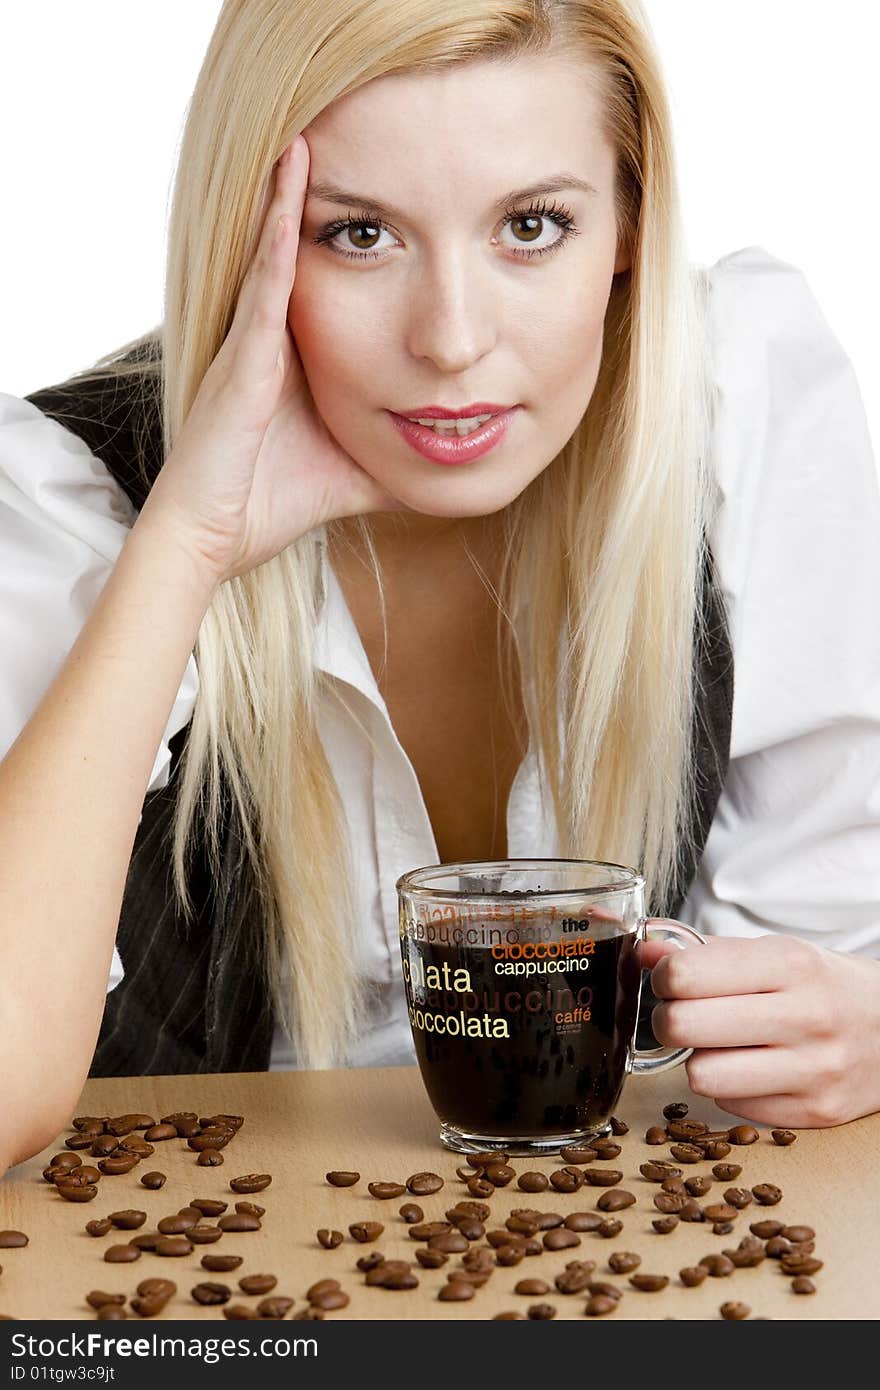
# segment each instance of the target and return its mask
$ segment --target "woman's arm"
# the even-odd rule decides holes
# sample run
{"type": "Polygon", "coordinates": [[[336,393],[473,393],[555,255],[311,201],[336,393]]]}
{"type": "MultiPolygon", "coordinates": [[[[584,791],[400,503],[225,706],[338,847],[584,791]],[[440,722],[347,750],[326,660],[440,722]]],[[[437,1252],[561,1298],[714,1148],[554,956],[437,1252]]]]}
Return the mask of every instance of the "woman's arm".
{"type": "Polygon", "coordinates": [[[43,1148],[68,1120],[89,1070],[104,1008],[107,978],[128,867],[150,773],[183,674],[217,582],[215,573],[145,510],[133,528],[89,618],[42,701],[0,765],[0,1074],[3,1078],[3,1125],[0,1131],[0,1172],[43,1148]]]}

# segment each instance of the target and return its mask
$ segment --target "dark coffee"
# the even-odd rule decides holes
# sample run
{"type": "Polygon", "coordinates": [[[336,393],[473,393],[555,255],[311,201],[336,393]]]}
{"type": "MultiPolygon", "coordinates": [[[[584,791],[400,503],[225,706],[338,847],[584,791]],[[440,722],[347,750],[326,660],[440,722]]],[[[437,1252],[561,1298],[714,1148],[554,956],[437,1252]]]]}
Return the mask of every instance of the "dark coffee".
{"type": "Polygon", "coordinates": [[[442,1122],[474,1135],[512,1135],[523,1139],[552,1137],[605,1126],[620,1095],[636,1027],[640,984],[635,934],[601,921],[535,917],[522,930],[501,932],[486,926],[457,929],[442,922],[400,937],[407,1001],[419,1066],[433,1106],[442,1122]]]}

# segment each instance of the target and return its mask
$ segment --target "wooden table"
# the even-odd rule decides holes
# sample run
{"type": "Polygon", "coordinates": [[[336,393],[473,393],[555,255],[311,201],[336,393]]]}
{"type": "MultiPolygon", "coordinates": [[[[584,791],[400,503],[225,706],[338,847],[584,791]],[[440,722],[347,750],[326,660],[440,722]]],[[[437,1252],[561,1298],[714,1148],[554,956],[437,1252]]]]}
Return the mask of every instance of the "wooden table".
{"type": "MultiPolygon", "coordinates": [[[[499,1268],[469,1303],[440,1303],[436,1294],[459,1255],[440,1270],[421,1270],[414,1260],[416,1245],[397,1212],[402,1200],[378,1201],[366,1191],[370,1180],[404,1181],[415,1171],[432,1170],[446,1178],[442,1192],[419,1200],[429,1221],[467,1193],[454,1171],[461,1161],[439,1145],[436,1123],[415,1068],[98,1079],[87,1081],[76,1114],[145,1112],[158,1117],[179,1109],[242,1114],[246,1124],[226,1149],[224,1166],[200,1167],[182,1139],[156,1143],[156,1153],[128,1174],[102,1178],[97,1199],[85,1204],[65,1202],[40,1174],[72,1129],[40,1155],[10,1171],[0,1183],[0,1228],[25,1231],[30,1239],[26,1248],[0,1250],[0,1311],[16,1318],[93,1319],[83,1296],[92,1289],[133,1294],[139,1280],[156,1275],[173,1279],[179,1288],[162,1317],[224,1320],[221,1308],[194,1303],[189,1290],[202,1279],[228,1283],[235,1302],[257,1302],[238,1293],[237,1277],[270,1271],[278,1276],[276,1291],[296,1298],[294,1313],[305,1307],[305,1291],[318,1278],[336,1277],[352,1299],[346,1309],[327,1314],[329,1319],[489,1319],[499,1312],[550,1301],[561,1318],[583,1318],[585,1296],[560,1296],[552,1282],[570,1259],[595,1259],[595,1278],[619,1284],[626,1294],[610,1319],[716,1319],[725,1300],[745,1301],[755,1316],[790,1319],[876,1319],[880,1314],[875,1265],[880,1242],[880,1207],[876,1195],[876,1157],[880,1150],[880,1115],[828,1131],[801,1131],[792,1147],[777,1147],[763,1128],[758,1143],[733,1149],[727,1160],[744,1165],[736,1186],[775,1182],[785,1194],[776,1208],[749,1207],[738,1216],[732,1236],[715,1236],[708,1224],[682,1223],[669,1235],[657,1235],[651,1227],[657,1186],[642,1179],[638,1166],[648,1158],[669,1157],[668,1149],[644,1145],[645,1128],[659,1121],[663,1104],[687,1097],[682,1072],[630,1079],[617,1112],[631,1127],[615,1165],[624,1171],[623,1186],[637,1195],[637,1204],[619,1215],[625,1229],[612,1241],[585,1233],[578,1248],[526,1258],[518,1267],[499,1268]],[[217,1244],[197,1246],[189,1256],[165,1259],[147,1251],[133,1264],[105,1263],[102,1250],[135,1232],[115,1231],[102,1239],[88,1236],[84,1222],[124,1207],[147,1211],[146,1231],[195,1196],[237,1201],[228,1180],[253,1172],[273,1174],[272,1185],[253,1199],[267,1208],[260,1232],[224,1235],[217,1244]],[[678,1269],[739,1242],[753,1220],[766,1218],[811,1225],[816,1231],[816,1256],[824,1261],[814,1296],[795,1295],[775,1259],[687,1289],[677,1280],[678,1269]],[[366,1286],[354,1262],[372,1250],[412,1260],[421,1282],[417,1289],[400,1293],[366,1286]],[[640,1293],[607,1270],[608,1255],[624,1249],[642,1255],[641,1272],[667,1274],[671,1282],[661,1293],[640,1293]],[[231,1274],[205,1273],[199,1259],[208,1252],[242,1254],[245,1262],[231,1274]],[[347,1233],[351,1222],[381,1220],[386,1230],[374,1245],[358,1245],[347,1233]],[[552,1288],[542,1299],[516,1295],[513,1286],[524,1277],[543,1278],[552,1288]],[[334,1189],[323,1178],[330,1169],[356,1169],[363,1176],[354,1188],[334,1189]],[[314,1233],[320,1226],[339,1229],[346,1238],[334,1251],[320,1248],[314,1233]],[[166,1172],[169,1180],[158,1192],[143,1189],[138,1176],[151,1168],[166,1172]]],[[[513,1185],[495,1192],[489,1228],[500,1225],[515,1206],[557,1211],[594,1210],[602,1189],[586,1187],[576,1194],[525,1194],[513,1185]]],[[[733,1122],[707,1102],[691,1098],[691,1116],[719,1127],[733,1122]]],[[[512,1160],[517,1173],[536,1168],[549,1174],[562,1160],[512,1160]]],[[[710,1200],[720,1201],[727,1184],[714,1182],[710,1200]]],[[[709,1163],[685,1169],[685,1176],[710,1172],[709,1163]]]]}

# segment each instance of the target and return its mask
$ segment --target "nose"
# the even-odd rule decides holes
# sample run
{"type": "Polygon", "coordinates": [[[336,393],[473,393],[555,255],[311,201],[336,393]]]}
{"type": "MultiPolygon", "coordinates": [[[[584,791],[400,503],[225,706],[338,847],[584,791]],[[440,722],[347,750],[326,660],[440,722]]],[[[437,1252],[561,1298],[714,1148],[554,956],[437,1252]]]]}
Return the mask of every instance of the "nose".
{"type": "Polygon", "coordinates": [[[463,251],[437,256],[430,264],[420,268],[418,285],[409,297],[407,340],[408,349],[414,357],[427,360],[445,374],[462,373],[490,352],[497,342],[497,290],[493,307],[488,280],[463,251]]]}

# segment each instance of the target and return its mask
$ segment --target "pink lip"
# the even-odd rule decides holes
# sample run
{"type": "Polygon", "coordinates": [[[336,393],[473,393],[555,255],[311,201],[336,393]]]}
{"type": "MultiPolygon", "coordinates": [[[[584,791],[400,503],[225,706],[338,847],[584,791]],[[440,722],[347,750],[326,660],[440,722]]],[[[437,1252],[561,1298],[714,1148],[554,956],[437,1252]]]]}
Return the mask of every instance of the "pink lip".
{"type": "Polygon", "coordinates": [[[471,418],[481,415],[488,414],[497,415],[514,408],[501,404],[482,402],[477,402],[458,409],[449,409],[434,405],[430,405],[409,409],[396,413],[404,417],[437,419],[450,418],[471,418]]]}
{"type": "MultiPolygon", "coordinates": [[[[514,406],[495,416],[474,432],[464,437],[442,437],[428,427],[420,425],[392,411],[388,412],[394,424],[410,445],[425,458],[441,464],[459,466],[472,462],[486,454],[502,441],[518,406],[514,406]]],[[[439,418],[428,413],[421,412],[424,418],[439,418]]],[[[485,408],[474,413],[485,414],[489,411],[485,408]]]]}

